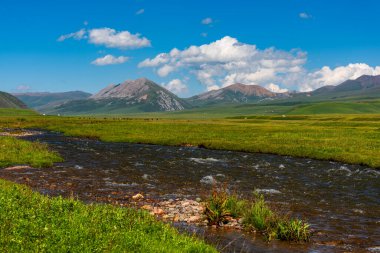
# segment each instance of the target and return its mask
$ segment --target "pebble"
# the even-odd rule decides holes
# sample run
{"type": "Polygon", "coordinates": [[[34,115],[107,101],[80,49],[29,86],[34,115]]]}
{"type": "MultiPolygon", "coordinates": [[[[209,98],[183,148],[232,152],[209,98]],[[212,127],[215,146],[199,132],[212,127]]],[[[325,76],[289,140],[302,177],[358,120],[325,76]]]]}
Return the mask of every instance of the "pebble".
{"type": "Polygon", "coordinates": [[[132,197],[133,200],[139,200],[144,199],[144,196],[141,194],[139,193],[133,196],[132,197]]]}
{"type": "MultiPolygon", "coordinates": [[[[189,224],[194,224],[200,226],[208,226],[208,221],[204,214],[204,203],[200,202],[200,197],[195,200],[185,199],[171,199],[144,205],[140,206],[141,209],[149,211],[150,214],[160,218],[165,221],[172,222],[185,222],[189,224]]],[[[229,216],[227,224],[220,224],[220,226],[238,229],[242,229],[242,219],[235,219],[229,216]]],[[[132,199],[136,200],[140,200],[145,199],[143,195],[139,193],[133,196],[132,199]]]]}

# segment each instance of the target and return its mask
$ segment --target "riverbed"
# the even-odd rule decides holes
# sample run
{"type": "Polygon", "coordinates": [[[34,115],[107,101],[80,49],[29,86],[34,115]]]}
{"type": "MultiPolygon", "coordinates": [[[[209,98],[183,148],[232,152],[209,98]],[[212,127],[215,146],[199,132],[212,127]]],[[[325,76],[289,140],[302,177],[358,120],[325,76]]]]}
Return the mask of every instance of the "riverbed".
{"type": "Polygon", "coordinates": [[[202,227],[179,222],[173,225],[183,231],[195,233],[225,252],[380,252],[380,171],[359,165],[350,165],[334,162],[274,155],[247,153],[204,149],[196,147],[177,147],[123,143],[109,143],[91,139],[68,137],[52,132],[39,132],[39,134],[21,137],[24,139],[46,143],[54,150],[61,154],[65,161],[47,169],[38,169],[26,167],[12,170],[0,170],[0,177],[16,182],[27,184],[39,192],[53,196],[75,196],[86,202],[109,202],[128,207],[131,196],[141,192],[147,201],[155,202],[171,199],[191,199],[204,198],[210,190],[214,181],[225,183],[229,190],[249,198],[255,189],[264,194],[266,198],[275,208],[292,216],[303,218],[311,224],[314,234],[310,243],[298,244],[283,242],[264,242],[259,234],[245,233],[240,231],[202,227]]]}

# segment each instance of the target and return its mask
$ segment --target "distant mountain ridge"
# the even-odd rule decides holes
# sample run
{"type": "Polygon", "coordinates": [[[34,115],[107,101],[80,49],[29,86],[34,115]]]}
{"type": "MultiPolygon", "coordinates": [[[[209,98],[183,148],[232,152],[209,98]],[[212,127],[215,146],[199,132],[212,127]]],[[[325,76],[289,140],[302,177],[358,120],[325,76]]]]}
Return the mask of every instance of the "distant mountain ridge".
{"type": "Polygon", "coordinates": [[[374,98],[380,98],[380,75],[376,76],[363,75],[358,78],[354,80],[348,80],[338,85],[334,86],[324,86],[315,90],[311,92],[305,94],[310,97],[309,100],[314,101],[319,100],[343,100],[353,98],[365,98],[369,99],[374,98]]]}
{"type": "Polygon", "coordinates": [[[354,80],[348,80],[336,86],[324,86],[320,88],[313,91],[312,93],[317,94],[328,92],[330,93],[335,92],[359,91],[375,90],[380,89],[380,75],[376,76],[374,76],[364,75],[354,80]]]}
{"type": "Polygon", "coordinates": [[[49,113],[55,107],[65,103],[69,101],[85,99],[89,98],[92,94],[81,91],[71,91],[67,92],[58,92],[54,93],[48,92],[38,92],[16,93],[12,94],[25,103],[29,107],[43,113],[49,113]]]}
{"type": "Polygon", "coordinates": [[[249,103],[256,102],[267,99],[271,99],[288,97],[288,93],[278,93],[272,92],[268,90],[261,86],[255,85],[245,85],[240,83],[236,83],[218,90],[215,90],[200,94],[187,99],[191,104],[196,105],[207,105],[225,103],[249,103]]]}
{"type": "Polygon", "coordinates": [[[109,85],[94,95],[88,93],[76,92],[61,93],[61,95],[53,95],[48,93],[26,94],[15,94],[33,108],[37,108],[51,114],[118,114],[165,111],[178,111],[193,108],[198,108],[210,106],[224,106],[244,104],[287,105],[310,103],[324,101],[359,101],[380,98],[380,76],[371,76],[365,75],[353,80],[348,80],[336,86],[325,86],[310,92],[280,93],[276,93],[257,85],[246,85],[239,83],[234,84],[220,89],[207,92],[188,98],[180,98],[163,87],[146,78],[141,78],[134,80],[130,80],[117,84],[109,85]],[[60,100],[65,93],[65,100],[60,100]],[[32,103],[30,99],[37,99],[32,103]]]}
{"type": "Polygon", "coordinates": [[[164,111],[172,111],[183,110],[192,107],[189,103],[159,85],[148,79],[144,78],[140,78],[135,80],[129,80],[119,84],[113,84],[108,86],[86,100],[74,101],[68,102],[55,108],[55,112],[64,113],[82,114],[89,113],[109,113],[145,112],[164,111]]]}
{"type": "Polygon", "coordinates": [[[0,91],[0,108],[27,108],[27,107],[24,103],[14,96],[8,93],[0,91]]]}

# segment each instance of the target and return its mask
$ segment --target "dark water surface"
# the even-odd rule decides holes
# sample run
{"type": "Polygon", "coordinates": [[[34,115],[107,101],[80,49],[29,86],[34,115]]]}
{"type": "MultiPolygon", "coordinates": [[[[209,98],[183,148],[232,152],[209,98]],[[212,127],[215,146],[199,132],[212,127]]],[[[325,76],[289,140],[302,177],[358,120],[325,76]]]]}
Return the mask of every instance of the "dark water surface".
{"type": "Polygon", "coordinates": [[[272,155],[210,150],[190,147],[173,147],[150,145],[119,143],[107,143],[94,140],[66,137],[56,133],[44,133],[36,136],[24,137],[30,140],[38,140],[48,144],[63,156],[65,162],[57,164],[51,169],[0,170],[0,176],[13,181],[28,184],[33,188],[45,194],[66,196],[73,194],[85,201],[105,201],[112,199],[120,203],[128,202],[128,197],[141,191],[148,199],[157,200],[172,198],[195,198],[201,196],[211,189],[206,180],[211,176],[218,181],[227,182],[229,188],[248,197],[255,188],[264,193],[267,199],[280,210],[289,211],[292,216],[305,218],[315,231],[312,242],[300,245],[280,242],[264,243],[259,235],[238,232],[176,224],[181,230],[194,231],[226,252],[380,252],[380,171],[357,165],[348,165],[332,162],[272,155]]]}

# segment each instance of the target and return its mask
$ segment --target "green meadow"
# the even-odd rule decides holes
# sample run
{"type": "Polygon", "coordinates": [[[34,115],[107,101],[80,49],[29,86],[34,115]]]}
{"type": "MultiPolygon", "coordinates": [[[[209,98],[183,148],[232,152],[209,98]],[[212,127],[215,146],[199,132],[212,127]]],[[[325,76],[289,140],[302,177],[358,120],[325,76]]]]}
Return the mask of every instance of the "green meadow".
{"type": "Polygon", "coordinates": [[[75,199],[51,198],[41,195],[24,186],[11,183],[0,179],[0,252],[7,252],[217,252],[214,248],[191,236],[183,235],[168,225],[158,221],[147,212],[128,208],[123,208],[102,204],[93,204],[87,205],[75,199]]]}
{"type": "Polygon", "coordinates": [[[128,142],[167,145],[187,145],[200,146],[212,149],[218,149],[286,155],[338,161],[348,163],[367,165],[376,168],[380,168],[380,114],[362,114],[290,115],[274,115],[270,116],[244,115],[229,118],[209,119],[182,119],[160,118],[158,113],[156,117],[142,118],[102,117],[68,117],[46,116],[6,116],[0,117],[0,128],[38,128],[62,132],[67,135],[93,138],[113,142],[128,142]]]}

